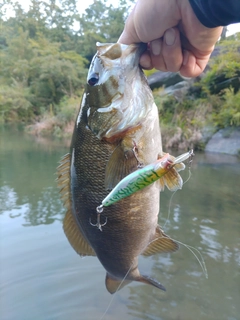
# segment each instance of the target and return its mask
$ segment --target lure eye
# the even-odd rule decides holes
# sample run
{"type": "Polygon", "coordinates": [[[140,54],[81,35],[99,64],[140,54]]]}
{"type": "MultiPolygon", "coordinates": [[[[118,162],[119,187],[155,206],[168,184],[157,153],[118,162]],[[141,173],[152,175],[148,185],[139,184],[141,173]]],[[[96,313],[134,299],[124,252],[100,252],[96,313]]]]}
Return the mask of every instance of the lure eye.
{"type": "Polygon", "coordinates": [[[99,80],[99,74],[95,73],[93,73],[88,81],[88,84],[91,86],[93,86],[97,84],[99,80]]]}

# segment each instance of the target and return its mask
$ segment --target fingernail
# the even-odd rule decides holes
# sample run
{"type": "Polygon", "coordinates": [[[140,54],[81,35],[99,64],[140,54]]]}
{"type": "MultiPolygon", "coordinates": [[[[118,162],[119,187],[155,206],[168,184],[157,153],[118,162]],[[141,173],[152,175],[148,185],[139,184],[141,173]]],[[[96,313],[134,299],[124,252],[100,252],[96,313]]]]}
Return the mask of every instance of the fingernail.
{"type": "Polygon", "coordinates": [[[170,46],[174,44],[176,37],[176,33],[174,29],[172,28],[170,29],[169,29],[166,31],[164,36],[166,44],[170,46]]]}
{"type": "Polygon", "coordinates": [[[187,65],[189,57],[189,52],[187,50],[183,50],[183,65],[187,65]]]}
{"type": "Polygon", "coordinates": [[[154,55],[156,56],[160,54],[161,52],[161,41],[159,40],[153,40],[151,43],[151,50],[153,54],[154,55]]]}

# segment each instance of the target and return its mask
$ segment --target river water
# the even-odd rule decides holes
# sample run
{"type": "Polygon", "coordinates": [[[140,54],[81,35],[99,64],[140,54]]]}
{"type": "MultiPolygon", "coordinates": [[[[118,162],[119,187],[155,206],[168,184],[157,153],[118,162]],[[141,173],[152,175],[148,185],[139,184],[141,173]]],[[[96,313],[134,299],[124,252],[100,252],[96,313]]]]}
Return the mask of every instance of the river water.
{"type": "MultiPolygon", "coordinates": [[[[164,292],[144,284],[132,283],[122,289],[112,297],[105,288],[105,271],[95,257],[80,258],[70,246],[62,230],[62,221],[65,211],[60,200],[55,181],[55,172],[58,161],[69,149],[60,141],[50,141],[29,137],[20,131],[1,128],[0,135],[0,320],[46,320],[51,319],[66,320],[97,320],[101,318],[113,297],[111,304],[103,319],[185,320],[222,320],[240,320],[240,162],[238,158],[219,154],[196,154],[191,167],[191,179],[170,199],[171,193],[165,190],[161,196],[161,209],[159,222],[172,238],[197,248],[200,252],[205,262],[208,274],[207,279],[197,260],[187,248],[182,245],[177,253],[156,255],[152,257],[140,258],[139,267],[141,272],[157,279],[168,289],[164,292]]],[[[187,169],[183,174],[184,181],[188,178],[189,173],[187,169]]]]}

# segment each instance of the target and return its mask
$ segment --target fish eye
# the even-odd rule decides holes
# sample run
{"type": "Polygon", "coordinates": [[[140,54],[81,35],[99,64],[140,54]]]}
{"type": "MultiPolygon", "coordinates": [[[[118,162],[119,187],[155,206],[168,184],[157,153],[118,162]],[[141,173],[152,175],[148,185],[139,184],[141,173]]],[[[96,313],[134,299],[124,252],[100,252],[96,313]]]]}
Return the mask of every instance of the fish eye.
{"type": "Polygon", "coordinates": [[[92,75],[91,73],[90,79],[89,77],[88,84],[91,86],[93,86],[97,84],[99,80],[99,74],[95,73],[93,73],[92,75]]]}

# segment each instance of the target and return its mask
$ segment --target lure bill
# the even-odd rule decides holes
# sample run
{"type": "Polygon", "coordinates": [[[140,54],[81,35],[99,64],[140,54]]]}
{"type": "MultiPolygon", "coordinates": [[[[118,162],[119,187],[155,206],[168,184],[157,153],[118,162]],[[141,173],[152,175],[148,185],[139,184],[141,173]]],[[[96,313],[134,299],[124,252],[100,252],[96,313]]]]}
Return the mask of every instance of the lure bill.
{"type": "MultiPolygon", "coordinates": [[[[148,186],[161,178],[174,168],[175,165],[179,164],[184,161],[193,157],[193,150],[190,151],[179,156],[173,160],[171,156],[167,153],[161,158],[152,164],[150,164],[130,174],[120,181],[112,191],[108,195],[97,208],[98,213],[102,212],[103,208],[111,205],[119,201],[148,186]]],[[[181,189],[181,184],[180,184],[177,189],[181,189]]]]}

